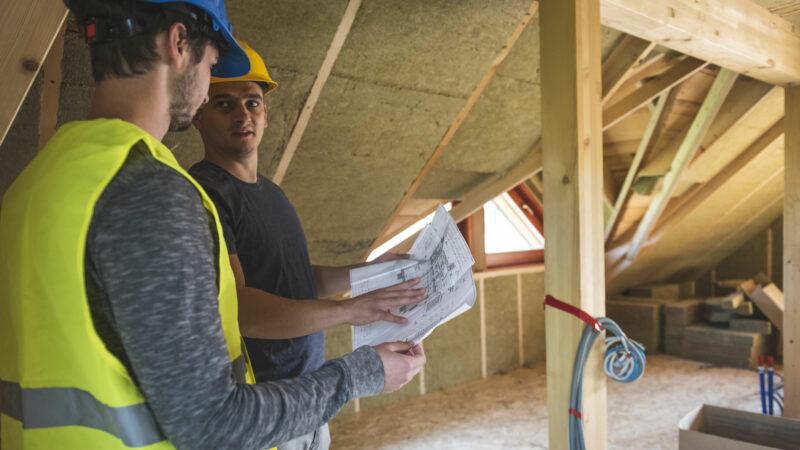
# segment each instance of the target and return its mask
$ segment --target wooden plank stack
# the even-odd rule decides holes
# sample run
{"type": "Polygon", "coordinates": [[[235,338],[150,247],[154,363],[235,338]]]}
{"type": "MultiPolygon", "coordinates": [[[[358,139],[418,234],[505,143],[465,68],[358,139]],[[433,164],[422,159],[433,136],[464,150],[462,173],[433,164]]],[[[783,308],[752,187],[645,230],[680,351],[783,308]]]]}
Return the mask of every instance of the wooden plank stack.
{"type": "Polygon", "coordinates": [[[607,316],[615,320],[629,336],[645,345],[649,353],[660,351],[680,357],[733,366],[756,368],[758,355],[776,355],[776,338],[774,317],[778,308],[771,308],[780,291],[761,275],[745,283],[738,279],[739,289],[725,296],[702,299],[695,298],[681,299],[675,285],[632,289],[628,292],[641,297],[618,297],[609,299],[607,303],[607,316]],[[768,295],[757,296],[768,289],[776,290],[768,295]],[[769,301],[768,307],[766,312],[762,303],[769,301]],[[657,294],[666,298],[648,298],[657,294]]]}

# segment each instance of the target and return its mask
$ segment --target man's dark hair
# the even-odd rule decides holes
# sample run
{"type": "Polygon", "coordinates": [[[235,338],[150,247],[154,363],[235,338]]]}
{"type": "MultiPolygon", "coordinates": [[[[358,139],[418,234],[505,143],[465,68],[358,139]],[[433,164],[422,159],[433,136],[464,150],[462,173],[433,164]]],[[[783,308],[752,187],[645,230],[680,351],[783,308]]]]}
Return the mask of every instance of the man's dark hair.
{"type": "Polygon", "coordinates": [[[187,32],[186,37],[195,64],[202,59],[206,47],[209,42],[216,45],[221,52],[228,47],[220,32],[214,31],[211,17],[203,10],[193,5],[181,2],[159,3],[152,3],[136,0],[70,0],[70,10],[74,12],[90,48],[93,78],[97,82],[111,78],[124,78],[144,74],[151,70],[155,61],[159,58],[156,48],[156,36],[178,22],[185,25],[187,32]]]}

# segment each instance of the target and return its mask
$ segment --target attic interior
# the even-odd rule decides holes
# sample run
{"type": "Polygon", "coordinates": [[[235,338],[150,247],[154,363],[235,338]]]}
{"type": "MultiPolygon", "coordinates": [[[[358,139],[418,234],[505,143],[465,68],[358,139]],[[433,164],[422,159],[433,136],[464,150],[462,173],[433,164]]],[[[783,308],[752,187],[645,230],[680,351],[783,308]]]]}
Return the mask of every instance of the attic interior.
{"type": "MultiPolygon", "coordinates": [[[[406,252],[415,235],[391,240],[445,203],[472,248],[478,298],[473,309],[438,328],[425,342],[427,363],[420,377],[396,393],[350,402],[333,422],[333,448],[395,448],[410,442],[430,448],[491,448],[491,428],[469,443],[454,444],[460,418],[427,417],[425,398],[501,397],[493,388],[515,392],[524,377],[538,397],[525,427],[539,427],[535,437],[508,446],[566,448],[568,387],[583,322],[541,304],[548,293],[595,316],[615,319],[654,356],[653,376],[676,365],[700,373],[708,363],[725,372],[705,371],[713,390],[715,375],[731,383],[726,395],[755,387],[757,355],[774,355],[785,379],[783,416],[800,420],[800,272],[792,262],[800,252],[800,240],[789,232],[800,224],[800,158],[800,137],[790,124],[800,120],[800,9],[799,0],[679,0],[459,1],[271,1],[229,0],[228,15],[237,35],[262,54],[279,88],[266,97],[270,123],[260,148],[260,172],[280,185],[296,208],[306,233],[313,263],[339,265],[364,261],[377,249],[406,252]],[[378,430],[397,410],[416,405],[423,421],[442,425],[444,438],[435,445],[421,438],[378,445],[352,430],[378,430]],[[515,229],[542,236],[544,246],[488,253],[486,241],[492,238],[485,205],[506,193],[504,215],[515,229]],[[770,285],[781,294],[779,316],[751,290],[768,293],[770,285]]],[[[0,66],[9,86],[0,103],[0,194],[4,192],[59,125],[85,117],[93,90],[87,52],[75,21],[58,2],[12,1],[0,5],[0,66]]],[[[635,443],[618,437],[611,410],[625,409],[614,393],[628,389],[607,381],[598,358],[584,375],[583,411],[589,448],[628,448],[635,443]]],[[[164,141],[185,168],[202,159],[203,145],[196,130],[168,134],[164,141]]],[[[647,448],[674,448],[678,442],[678,420],[701,403],[686,403],[664,415],[669,434],[647,448]]],[[[352,351],[352,328],[342,326],[326,331],[326,359],[352,351]]],[[[760,412],[757,401],[745,398],[725,405],[760,412]]],[[[681,397],[683,386],[665,380],[662,387],[681,397]]]]}

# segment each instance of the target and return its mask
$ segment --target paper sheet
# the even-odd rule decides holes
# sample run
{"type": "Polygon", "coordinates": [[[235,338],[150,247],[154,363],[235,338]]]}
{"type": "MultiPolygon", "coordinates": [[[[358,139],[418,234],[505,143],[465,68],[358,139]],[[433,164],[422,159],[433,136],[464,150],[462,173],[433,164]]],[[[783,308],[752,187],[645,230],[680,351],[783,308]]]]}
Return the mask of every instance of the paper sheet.
{"type": "Polygon", "coordinates": [[[351,288],[353,297],[415,278],[421,278],[420,286],[426,288],[426,296],[422,302],[393,309],[391,313],[407,317],[408,324],[402,325],[381,321],[354,328],[353,348],[395,341],[410,341],[419,343],[439,325],[457,316],[472,307],[477,296],[471,269],[474,260],[468,247],[451,216],[440,204],[432,222],[423,229],[409,252],[411,259],[391,261],[362,267],[351,270],[351,288]]]}

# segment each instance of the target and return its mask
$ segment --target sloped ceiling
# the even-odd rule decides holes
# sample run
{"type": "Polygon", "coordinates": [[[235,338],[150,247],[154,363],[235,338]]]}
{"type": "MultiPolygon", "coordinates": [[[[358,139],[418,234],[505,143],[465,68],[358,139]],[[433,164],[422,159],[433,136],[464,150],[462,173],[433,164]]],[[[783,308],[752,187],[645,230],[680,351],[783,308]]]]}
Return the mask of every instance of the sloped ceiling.
{"type": "MultiPolygon", "coordinates": [[[[347,264],[362,260],[417,176],[533,3],[527,0],[478,1],[363,0],[282,183],[302,219],[315,264],[347,264]]],[[[412,198],[444,200],[460,199],[477,185],[507,172],[527,156],[540,137],[539,16],[534,16],[412,198]]],[[[269,126],[259,152],[261,172],[270,177],[274,173],[349,2],[345,0],[312,1],[308,0],[235,0],[227,3],[235,34],[262,54],[279,88],[268,96],[269,126]]],[[[715,262],[781,214],[782,185],[782,140],[763,152],[657,242],[650,242],[633,264],[608,282],[613,291],[636,284],[690,276],[715,262]]],[[[703,142],[700,156],[727,132],[727,142],[690,167],[674,201],[711,178],[781,115],[782,105],[773,104],[744,122],[713,127],[703,142]]],[[[66,38],[59,123],[82,118],[86,113],[93,83],[88,72],[87,52],[70,17],[66,38]]],[[[658,174],[660,152],[686,131],[718,69],[708,66],[677,88],[681,93],[660,138],[661,142],[641,167],[658,174]]],[[[650,117],[650,106],[645,106],[605,132],[605,158],[613,192],[619,189],[650,117]]],[[[165,141],[186,168],[202,158],[202,144],[195,130],[166,136],[165,141]]],[[[651,199],[650,194],[633,194],[613,241],[635,227],[651,199]]],[[[800,1],[758,0],[762,4],[796,24],[800,23],[800,1]]],[[[741,77],[730,94],[731,98],[751,96],[753,102],[771,87],[752,88],[753,81],[741,77]]],[[[604,59],[623,39],[623,34],[604,27],[601,40],[604,59]]],[[[682,56],[657,47],[650,56],[662,54],[676,60],[682,56]]],[[[24,136],[24,124],[15,123],[12,134],[24,136]]],[[[7,158],[13,150],[5,143],[0,158],[7,158]]]]}
{"type": "MultiPolygon", "coordinates": [[[[401,199],[532,4],[531,0],[487,2],[474,0],[456,2],[398,1],[363,1],[282,184],[301,216],[314,260],[321,263],[346,263],[361,260],[401,199]]],[[[455,199],[488,177],[508,170],[528,153],[540,135],[538,17],[530,23],[417,193],[418,198],[455,199]]],[[[271,2],[271,9],[254,14],[263,3],[257,1],[232,2],[230,14],[236,33],[263,54],[280,87],[268,99],[270,126],[260,154],[262,172],[273,173],[348,2],[271,2]]],[[[614,46],[621,33],[605,30],[603,40],[606,54],[614,46]]]]}

